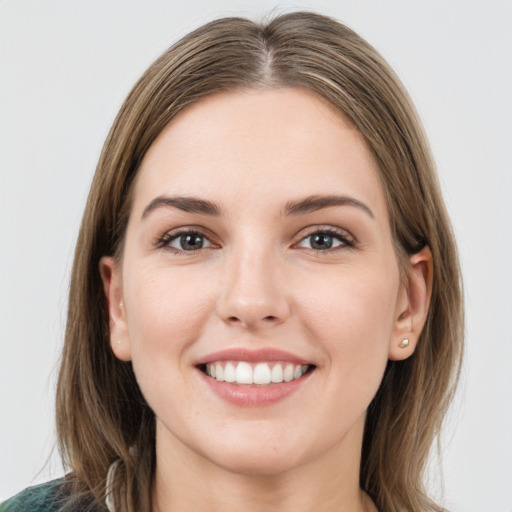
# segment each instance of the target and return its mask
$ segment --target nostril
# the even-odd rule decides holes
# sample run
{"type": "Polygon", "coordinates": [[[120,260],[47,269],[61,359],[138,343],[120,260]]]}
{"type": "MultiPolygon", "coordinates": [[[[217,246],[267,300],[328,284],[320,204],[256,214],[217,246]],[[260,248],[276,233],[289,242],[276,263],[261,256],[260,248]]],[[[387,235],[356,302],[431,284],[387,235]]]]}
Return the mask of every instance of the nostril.
{"type": "MultiPolygon", "coordinates": [[[[226,321],[232,324],[242,324],[248,327],[253,325],[258,323],[257,319],[247,319],[247,321],[239,317],[235,316],[229,316],[226,321]]],[[[268,315],[264,317],[259,321],[266,323],[275,323],[278,319],[278,317],[273,315],[268,315]]]]}

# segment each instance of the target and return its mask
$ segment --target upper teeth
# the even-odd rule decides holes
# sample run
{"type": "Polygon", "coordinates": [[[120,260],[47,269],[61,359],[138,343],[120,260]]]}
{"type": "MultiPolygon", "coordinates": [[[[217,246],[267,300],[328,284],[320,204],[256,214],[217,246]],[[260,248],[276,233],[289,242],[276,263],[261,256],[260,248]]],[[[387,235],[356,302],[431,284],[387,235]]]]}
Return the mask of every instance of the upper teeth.
{"type": "Polygon", "coordinates": [[[240,384],[252,384],[267,385],[273,383],[277,383],[288,382],[299,378],[306,373],[309,365],[295,365],[291,363],[286,363],[276,362],[271,364],[266,362],[261,362],[254,365],[254,366],[247,362],[229,361],[225,362],[206,363],[206,373],[210,376],[218,381],[223,381],[240,384]]]}

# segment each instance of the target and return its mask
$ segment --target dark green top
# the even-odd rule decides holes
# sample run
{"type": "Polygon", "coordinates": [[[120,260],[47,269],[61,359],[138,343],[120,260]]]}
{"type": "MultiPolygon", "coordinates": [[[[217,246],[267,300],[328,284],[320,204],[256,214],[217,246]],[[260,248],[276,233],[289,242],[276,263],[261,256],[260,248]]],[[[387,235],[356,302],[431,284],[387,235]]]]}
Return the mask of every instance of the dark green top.
{"type": "Polygon", "coordinates": [[[0,505],[0,512],[57,512],[65,509],[66,511],[87,512],[102,510],[106,510],[104,506],[99,507],[92,504],[91,499],[75,500],[71,504],[65,478],[61,478],[43,484],[30,487],[17,494],[0,505]],[[68,507],[63,507],[65,503],[68,507]]]}
{"type": "Polygon", "coordinates": [[[50,512],[58,510],[62,499],[62,491],[65,483],[65,479],[58,479],[47,483],[27,488],[0,505],[0,512],[50,512]]]}

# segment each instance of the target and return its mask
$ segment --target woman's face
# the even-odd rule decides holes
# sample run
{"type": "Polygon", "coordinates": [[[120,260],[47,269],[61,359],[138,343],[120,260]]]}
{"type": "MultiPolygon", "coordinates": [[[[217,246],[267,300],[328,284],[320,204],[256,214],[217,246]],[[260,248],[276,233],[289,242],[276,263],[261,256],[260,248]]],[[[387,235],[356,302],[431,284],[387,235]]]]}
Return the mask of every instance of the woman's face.
{"type": "Polygon", "coordinates": [[[111,315],[112,348],[120,359],[131,360],[141,391],[157,417],[157,453],[182,453],[204,464],[212,464],[239,472],[273,474],[334,455],[359,457],[366,409],[378,389],[387,361],[402,339],[408,299],[401,287],[385,197],[376,162],[359,133],[331,107],[307,90],[286,89],[236,92],[213,95],[184,110],[164,130],[149,149],[137,176],[123,255],[119,264],[106,257],[101,264],[111,315]]]}

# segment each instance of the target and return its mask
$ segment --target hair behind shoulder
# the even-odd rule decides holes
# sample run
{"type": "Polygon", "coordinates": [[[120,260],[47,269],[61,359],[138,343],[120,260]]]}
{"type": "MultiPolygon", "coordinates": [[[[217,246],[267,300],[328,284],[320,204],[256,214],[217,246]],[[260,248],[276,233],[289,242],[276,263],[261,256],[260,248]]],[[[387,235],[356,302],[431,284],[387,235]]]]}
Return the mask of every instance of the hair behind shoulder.
{"type": "Polygon", "coordinates": [[[117,459],[121,461],[110,491],[125,511],[150,510],[150,490],[155,461],[155,419],[138,387],[131,365],[115,358],[109,345],[109,319],[99,271],[99,259],[107,254],[120,256],[130,209],[130,186],[148,147],[181,109],[211,93],[241,89],[273,87],[304,87],[318,94],[351,120],[364,137],[379,165],[387,197],[397,256],[404,269],[410,255],[429,245],[434,259],[434,279],[430,311],[415,354],[407,361],[388,363],[383,382],[368,411],[363,448],[360,480],[362,488],[372,497],[381,512],[416,511],[442,511],[425,495],[423,476],[431,444],[439,431],[457,381],[462,351],[463,327],[462,289],[455,242],[441,194],[428,144],[411,102],[396,76],[375,49],[350,29],[330,18],[304,11],[279,16],[262,25],[238,17],[215,20],[184,37],[153,63],[130,92],[114,123],[102,151],[85,210],[77,244],[71,278],[67,326],[57,393],[57,425],[62,459],[72,469],[73,493],[105,500],[107,468],[117,459]]]}

